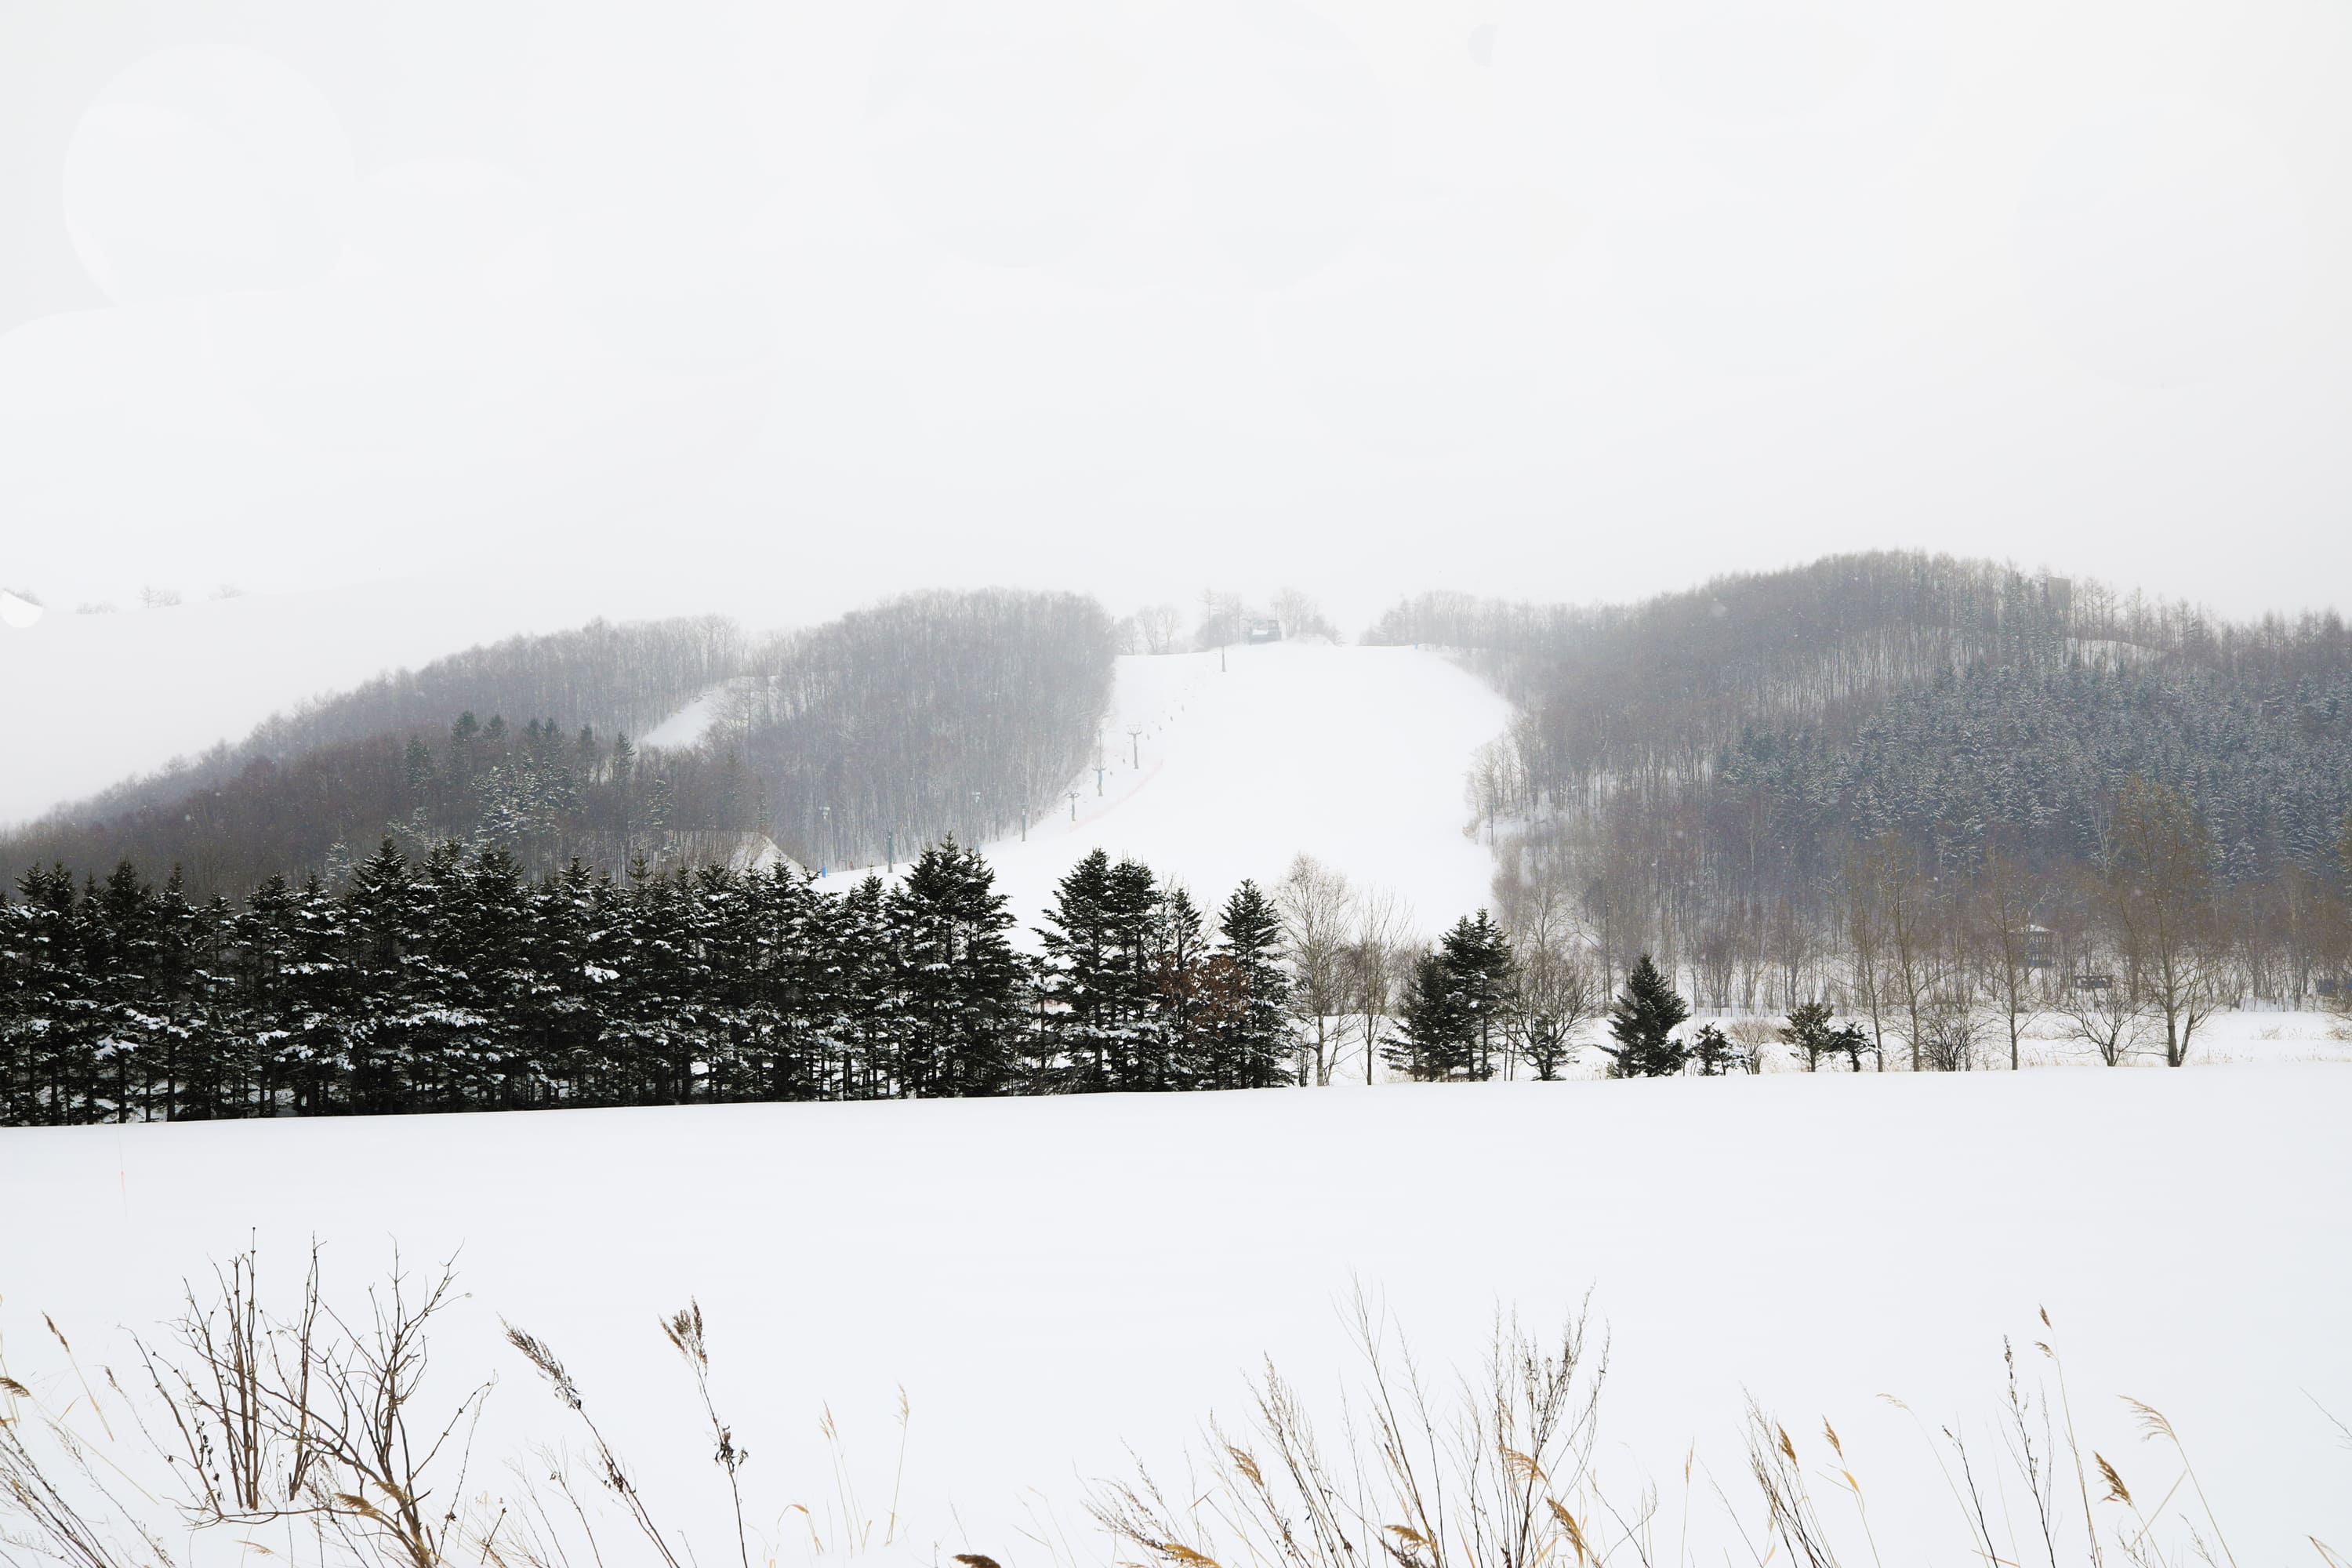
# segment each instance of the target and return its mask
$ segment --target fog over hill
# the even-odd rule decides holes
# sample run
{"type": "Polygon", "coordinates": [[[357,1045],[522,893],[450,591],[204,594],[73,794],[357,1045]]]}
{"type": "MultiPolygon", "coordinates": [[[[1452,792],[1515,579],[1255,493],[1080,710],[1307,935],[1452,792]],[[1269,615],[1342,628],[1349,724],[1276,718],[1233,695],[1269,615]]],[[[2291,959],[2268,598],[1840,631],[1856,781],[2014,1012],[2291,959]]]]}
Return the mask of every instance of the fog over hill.
{"type": "Polygon", "coordinates": [[[618,875],[639,854],[658,865],[740,856],[749,838],[775,838],[799,858],[878,858],[889,830],[916,844],[954,830],[987,832],[1043,802],[1090,750],[1109,683],[1110,626],[1098,606],[1070,595],[987,592],[898,599],[818,629],[751,642],[730,621],[701,617],[517,637],[386,676],[268,721],[244,740],[0,835],[0,856],[13,862],[182,868],[193,895],[241,894],[265,876],[341,871],[390,833],[419,851],[447,837],[506,847],[532,873],[559,869],[573,858],[618,875]],[[696,705],[719,710],[687,744],[646,752],[629,739],[696,705]]]}

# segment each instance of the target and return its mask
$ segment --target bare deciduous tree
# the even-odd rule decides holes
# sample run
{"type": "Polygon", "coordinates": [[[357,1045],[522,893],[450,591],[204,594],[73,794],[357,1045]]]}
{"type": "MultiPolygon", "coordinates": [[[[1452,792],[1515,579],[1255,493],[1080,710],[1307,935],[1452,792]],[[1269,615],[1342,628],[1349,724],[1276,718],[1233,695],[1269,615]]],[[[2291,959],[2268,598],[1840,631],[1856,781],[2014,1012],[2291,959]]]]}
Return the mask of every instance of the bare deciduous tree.
{"type": "Polygon", "coordinates": [[[1383,1028],[1393,1004],[1401,971],[1407,958],[1411,912],[1389,889],[1366,889],[1356,901],[1354,929],[1346,959],[1346,988],[1365,1058],[1365,1082],[1373,1083],[1383,1028]]]}
{"type": "Polygon", "coordinates": [[[1496,900],[1517,962],[1518,973],[1513,997],[1513,1035],[1540,1081],[1550,1081],[1574,1054],[1576,1032],[1606,1009],[1607,994],[1591,955],[1591,942],[1559,862],[1548,858],[1534,861],[1521,854],[1495,882],[1496,900]]]}
{"type": "Polygon", "coordinates": [[[1314,598],[1296,587],[1285,587],[1276,594],[1272,602],[1272,614],[1281,622],[1285,637],[1323,637],[1334,642],[1341,640],[1338,630],[1314,598]]]}
{"type": "Polygon", "coordinates": [[[2100,973],[2074,975],[2067,982],[2056,1009],[2074,1037],[2092,1046],[2105,1065],[2118,1067],[2138,1051],[2148,1017],[2148,1005],[2127,977],[2100,973]]]}
{"type": "Polygon", "coordinates": [[[1345,876],[1304,854],[1297,857],[1275,893],[1295,981],[1290,1003],[1300,1026],[1301,1083],[1328,1085],[1340,1043],[1333,1030],[1334,1022],[1349,1009],[1349,957],[1355,900],[1345,876]]]}
{"type": "Polygon", "coordinates": [[[1986,858],[1973,900],[1974,923],[1981,949],[1981,961],[2006,1023],[2011,1069],[2021,1067],[2021,1038],[2042,1009],[2041,994],[2033,983],[2038,965],[2046,963],[2050,956],[2042,946],[2048,934],[2034,923],[2035,888],[2025,866],[1998,846],[1986,858]]]}
{"type": "Polygon", "coordinates": [[[2226,966],[2216,942],[2211,842],[2207,828],[2183,796],[2166,786],[2135,776],[2118,795],[2113,822],[2115,853],[2106,881],[2107,910],[2141,991],[2164,1024],[2166,1065],[2184,1065],[2197,1030],[2224,999],[2226,966]]]}
{"type": "Polygon", "coordinates": [[[1144,652],[1150,655],[1164,655],[1176,651],[1181,628],[1181,615],[1176,605],[1161,603],[1145,606],[1137,611],[1133,618],[1141,637],[1144,652]]]}

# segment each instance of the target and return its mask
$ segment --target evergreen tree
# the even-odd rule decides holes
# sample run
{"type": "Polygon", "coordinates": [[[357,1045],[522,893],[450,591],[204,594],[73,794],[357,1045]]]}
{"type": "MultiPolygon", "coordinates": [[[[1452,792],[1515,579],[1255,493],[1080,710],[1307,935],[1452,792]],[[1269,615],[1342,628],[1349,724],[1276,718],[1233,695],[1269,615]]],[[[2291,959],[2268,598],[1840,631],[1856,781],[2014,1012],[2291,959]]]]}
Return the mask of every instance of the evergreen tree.
{"type": "Polygon", "coordinates": [[[311,875],[294,894],[287,913],[286,956],[280,977],[282,1036],[274,1051],[296,1114],[320,1114],[333,1108],[338,1089],[350,1081],[360,1020],[354,1003],[356,974],[345,902],[335,896],[320,878],[311,875]]]}
{"type": "Polygon", "coordinates": [[[1114,1088],[1119,987],[1114,963],[1111,865],[1106,853],[1097,847],[1086,855],[1055,886],[1054,900],[1038,932],[1045,959],[1039,975],[1046,1035],[1057,1047],[1045,1069],[1063,1088],[1082,1092],[1114,1088]]]}
{"type": "Polygon", "coordinates": [[[1691,1040],[1687,1048],[1688,1059],[1696,1062],[1702,1076],[1723,1076],[1741,1061],[1741,1049],[1712,1021],[1701,1026],[1691,1040]]]}
{"type": "Polygon", "coordinates": [[[1822,1054],[1844,1049],[1853,1056],[1855,1068],[1859,1070],[1858,1049],[1867,1037],[1860,1028],[1850,1025],[1842,1028],[1832,1025],[1832,1010],[1828,1001],[1817,1000],[1798,1005],[1790,1011],[1786,1026],[1780,1032],[1784,1042],[1805,1054],[1807,1072],[1817,1071],[1822,1054]]]}
{"type": "Polygon", "coordinates": [[[155,985],[154,1000],[159,1023],[146,1116],[169,1121],[177,1118],[179,1078],[194,1053],[205,1048],[210,1037],[211,988],[199,965],[208,943],[201,912],[187,902],[184,872],[175,865],[154,905],[155,985]]]}
{"type": "Polygon", "coordinates": [[[810,1007],[816,1029],[841,1063],[841,1094],[855,1099],[896,1098],[908,1093],[913,1068],[899,1026],[908,1002],[893,921],[895,903],[879,875],[868,874],[835,905],[827,895],[811,893],[806,941],[817,974],[810,1007]]]}
{"type": "Polygon", "coordinates": [[[350,1034],[351,1081],[348,1091],[351,1109],[358,1113],[384,1114],[404,1108],[404,1086],[408,1074],[401,1055],[404,1040],[394,1021],[404,1007],[408,984],[404,961],[413,945],[409,864],[394,838],[385,837],[375,852],[355,867],[345,897],[345,930],[352,947],[355,1018],[350,1034]]]}
{"type": "Polygon", "coordinates": [[[1013,923],[1003,895],[994,890],[992,872],[976,852],[962,848],[950,837],[924,850],[911,867],[892,907],[900,1003],[899,1031],[908,1060],[907,1089],[918,1095],[992,1095],[1005,1091],[1012,1076],[1022,1002],[1023,965],[1003,933],[1013,923]]]}
{"type": "Polygon", "coordinates": [[[1431,950],[1416,956],[1408,973],[1394,1031],[1382,1054],[1391,1066],[1415,1082],[1438,1082],[1466,1071],[1471,1057],[1472,1026],[1458,988],[1456,975],[1440,951],[1431,950]]]}
{"type": "Polygon", "coordinates": [[[1444,935],[1437,949],[1417,960],[1407,980],[1398,1034],[1385,1053],[1391,1065],[1419,1082],[1460,1079],[1482,1080],[1492,1076],[1495,1042],[1507,1026],[1515,967],[1507,935],[1484,910],[1460,920],[1444,935]]]}
{"type": "Polygon", "coordinates": [[[293,1005],[290,972],[296,963],[295,928],[296,893],[282,875],[272,875],[249,896],[232,926],[231,938],[240,974],[238,991],[244,1004],[235,1035],[239,1045],[228,1076],[230,1090],[239,1103],[227,1115],[276,1115],[279,1107],[279,1089],[293,1064],[289,1058],[290,1031],[284,1026],[293,1005]]]}
{"type": "Polygon", "coordinates": [[[1474,916],[1458,921],[1441,942],[1441,956],[1453,983],[1468,1047],[1467,1076],[1482,1080],[1493,1076],[1496,1043],[1507,1027],[1515,965],[1507,937],[1483,908],[1474,916]]]}
{"type": "Polygon", "coordinates": [[[103,988],[92,997],[97,1031],[95,1090],[104,1097],[93,1109],[93,1118],[123,1122],[141,1113],[145,1097],[144,1078],[159,1040],[162,1019],[156,1005],[158,954],[154,893],[129,861],[121,862],[101,889],[96,906],[88,911],[84,973],[103,979],[103,988]]]}
{"type": "Polygon", "coordinates": [[[1154,966],[1162,900],[1157,879],[1147,865],[1130,858],[1120,860],[1109,872],[1102,910],[1108,942],[1108,1027],[1112,1086],[1120,1089],[1147,1090],[1163,1088],[1167,1078],[1167,1037],[1158,1001],[1154,966]]]}
{"type": "Polygon", "coordinates": [[[1686,1048],[1673,1038],[1673,1031],[1689,1017],[1689,1007],[1644,952],[1635,964],[1611,1011],[1609,1029],[1616,1046],[1601,1047],[1612,1058],[1612,1076],[1623,1078],[1675,1075],[1682,1070],[1688,1054],[1686,1048]]]}
{"type": "Polygon", "coordinates": [[[1218,1087],[1268,1088],[1289,1082],[1288,977],[1281,966],[1281,926],[1276,910],[1253,882],[1245,879],[1228,900],[1219,918],[1220,941],[1213,960],[1214,1016],[1212,1023],[1212,1077],[1218,1087]]]}
{"type": "Polygon", "coordinates": [[[1208,1087],[1213,1082],[1211,1040],[1205,1023],[1208,1014],[1205,988],[1209,950],[1201,913],[1186,888],[1171,884],[1162,899],[1152,962],[1154,1005],[1160,1026],[1162,1082],[1156,1086],[1175,1090],[1208,1087]]]}

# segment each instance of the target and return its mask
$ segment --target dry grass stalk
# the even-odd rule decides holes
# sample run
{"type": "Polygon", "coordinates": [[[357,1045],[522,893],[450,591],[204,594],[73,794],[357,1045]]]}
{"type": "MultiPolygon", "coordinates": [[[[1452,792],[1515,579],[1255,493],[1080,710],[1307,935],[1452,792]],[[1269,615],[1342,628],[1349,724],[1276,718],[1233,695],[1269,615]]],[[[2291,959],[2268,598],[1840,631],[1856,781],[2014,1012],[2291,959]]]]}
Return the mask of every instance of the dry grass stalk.
{"type": "Polygon", "coordinates": [[[719,1417],[709,1391],[707,1329],[698,1303],[690,1299],[688,1305],[663,1323],[669,1343],[682,1354],[694,1376],[697,1391],[715,1438],[715,1461],[727,1475],[732,1502],[740,1568],[751,1568],[747,1530],[744,1523],[740,1471],[749,1454],[736,1444],[731,1429],[719,1417]]]}
{"type": "MultiPolygon", "coordinates": [[[[590,1415],[579,1387],[549,1344],[513,1324],[501,1321],[507,1341],[547,1381],[561,1405],[576,1415],[588,1435],[602,1483],[621,1502],[628,1517],[667,1568],[685,1568],[652,1517],[643,1497],[620,1458],[590,1415]]],[[[594,1531],[588,1529],[588,1539],[593,1543],[594,1531]]]]}
{"type": "Polygon", "coordinates": [[[1230,1568],[1538,1568],[1552,1560],[1598,1561],[1575,1514],[1559,1498],[1579,1495],[1589,1470],[1605,1353],[1587,1348],[1582,1317],[1571,1317],[1556,1339],[1537,1340],[1507,1317],[1496,1321],[1481,1373],[1443,1399],[1433,1395],[1407,1348],[1390,1344],[1383,1322],[1360,1294],[1349,1324],[1360,1358],[1360,1415],[1343,1423],[1345,1470],[1327,1462],[1318,1427],[1293,1386],[1270,1363],[1252,1386],[1252,1429],[1236,1436],[1211,1420],[1211,1447],[1194,1460],[1207,1474],[1183,1489],[1192,1501],[1175,1505],[1148,1470],[1097,1487],[1089,1510],[1118,1542],[1166,1564],[1230,1568]]]}

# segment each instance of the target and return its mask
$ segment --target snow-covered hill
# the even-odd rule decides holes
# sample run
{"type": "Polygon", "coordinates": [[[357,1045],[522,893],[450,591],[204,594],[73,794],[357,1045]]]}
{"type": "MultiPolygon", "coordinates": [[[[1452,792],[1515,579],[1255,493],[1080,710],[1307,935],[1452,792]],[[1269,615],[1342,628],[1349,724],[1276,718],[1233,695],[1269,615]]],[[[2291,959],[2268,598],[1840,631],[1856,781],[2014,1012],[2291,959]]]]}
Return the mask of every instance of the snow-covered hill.
{"type": "Polygon", "coordinates": [[[17,822],[225,742],[242,741],[262,720],[311,698],[347,689],[389,669],[415,666],[516,633],[552,630],[593,618],[564,595],[536,593],[530,584],[417,581],[283,595],[257,595],[104,615],[48,614],[33,628],[0,633],[0,822],[17,822]]]}
{"type": "Polygon", "coordinates": [[[18,822],[226,742],[240,742],[263,721],[312,699],[342,693],[390,670],[418,668],[479,645],[578,627],[596,619],[624,622],[709,613],[696,584],[649,574],[616,589],[562,574],[408,577],[301,593],[196,599],[171,607],[82,616],[53,606],[30,628],[0,628],[0,826],[18,822]]]}
{"type": "MultiPolygon", "coordinates": [[[[743,1476],[755,1525],[793,1563],[809,1539],[795,1501],[831,1534],[841,1506],[817,1420],[830,1404],[865,1510],[888,1509],[899,1384],[912,1404],[902,1562],[977,1551],[1012,1568],[1066,1562],[1033,1539],[1050,1501],[1090,1563],[1108,1562],[1070,1505],[1083,1479],[1122,1468],[1126,1441],[1161,1466],[1209,1406],[1241,1415],[1241,1379],[1269,1352],[1318,1399],[1351,1372],[1336,1310],[1358,1280],[1385,1294],[1435,1381],[1475,1363],[1496,1303],[1549,1321],[1590,1289],[1612,1333],[1600,1467],[1629,1509],[1644,1471],[1661,1489],[1656,1562],[1675,1563],[1685,1452],[1694,1442],[1693,1561],[1725,1543],[1709,1477],[1739,1495],[1737,1422],[1750,1390],[1817,1459],[1823,1416],[1841,1433],[1886,1563],[1968,1563],[1967,1532],[1920,1427],[1876,1396],[1901,1395],[1928,1427],[1964,1422],[1984,1479],[2006,1468],[1994,1424],[2006,1333],[2029,1384],[2048,1371],[2034,1341],[2059,1346],[2082,1435],[2148,1502],[2179,1473],[2116,1396],[2144,1398],[2178,1425],[2242,1564],[2313,1561],[2303,1535],[2352,1539],[2352,1458],[2314,1404],[2352,1417],[2352,1257],[2343,1219],[2352,1197],[2352,1071],[2309,1064],[2219,1070],[1747,1078],[190,1124],[0,1131],[0,1340],[7,1372],[70,1403],[79,1389],[40,1321],[50,1312],[89,1373],[127,1354],[115,1325],[144,1329],[173,1311],[176,1279],[258,1239],[282,1285],[317,1236],[332,1285],[352,1300],[397,1240],[413,1268],[457,1253],[470,1298],[434,1344],[434,1373],[453,1398],[481,1368],[501,1373],[467,1492],[510,1495],[503,1460],[528,1435],[569,1435],[549,1394],[498,1342],[501,1315],[552,1342],[634,1464],[657,1517],[690,1531],[699,1563],[730,1562],[724,1487],[658,1317],[698,1297],[711,1323],[716,1397],[754,1458],[743,1476]]],[[[2034,1539],[2015,1489],[1991,1513],[2004,1553],[2034,1539]]]]}
{"type": "Polygon", "coordinates": [[[1049,902],[1055,882],[1092,847],[1141,859],[1213,910],[1246,877],[1269,889],[1298,853],[1310,854],[1361,885],[1394,891],[1425,928],[1444,923],[1488,901],[1493,861],[1486,846],[1466,837],[1465,779],[1477,748],[1504,731],[1510,706],[1470,673],[1433,651],[1291,642],[1185,655],[1122,657],[1101,750],[1102,773],[1087,769],[1029,829],[983,845],[1025,934],[1049,902]]]}

